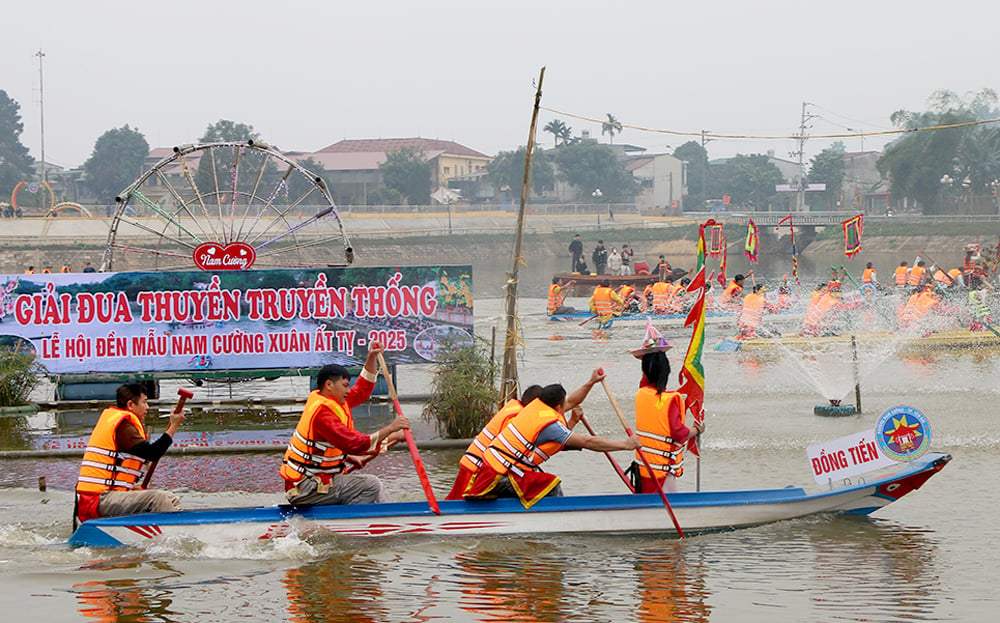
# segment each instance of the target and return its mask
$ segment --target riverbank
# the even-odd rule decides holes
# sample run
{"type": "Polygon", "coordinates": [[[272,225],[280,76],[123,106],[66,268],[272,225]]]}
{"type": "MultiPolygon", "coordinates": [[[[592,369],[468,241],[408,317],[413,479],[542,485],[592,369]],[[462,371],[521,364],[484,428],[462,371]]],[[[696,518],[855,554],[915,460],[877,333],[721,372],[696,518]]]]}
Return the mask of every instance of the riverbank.
{"type": "MultiPolygon", "coordinates": [[[[512,212],[457,213],[346,215],[344,221],[356,253],[358,266],[437,264],[472,264],[476,273],[502,284],[503,272],[510,269],[512,240],[516,219],[512,212]]],[[[626,242],[638,250],[636,259],[654,263],[661,253],[673,264],[684,266],[696,255],[698,224],[705,215],[686,217],[656,217],[622,214],[612,223],[593,215],[559,214],[531,214],[527,222],[523,251],[528,273],[537,268],[542,273],[529,280],[532,288],[542,287],[553,274],[568,268],[568,245],[576,232],[582,235],[587,256],[599,238],[610,248],[626,242]]],[[[89,262],[96,267],[101,264],[111,220],[106,218],[6,219],[0,237],[0,272],[17,275],[32,265],[39,271],[47,265],[57,270],[65,263],[78,272],[89,262]]],[[[866,224],[860,258],[875,253],[885,264],[890,257],[909,258],[925,253],[948,266],[961,264],[963,246],[975,242],[991,247],[1000,235],[1000,222],[912,222],[900,219],[892,221],[873,221],[866,224]]],[[[806,228],[796,234],[800,262],[828,263],[826,257],[843,256],[843,239],[838,227],[827,227],[814,235],[806,228]]],[[[773,228],[761,227],[760,257],[788,257],[792,248],[786,231],[778,238],[773,228]]],[[[730,259],[741,258],[746,226],[732,222],[726,225],[730,259]]],[[[116,253],[115,269],[121,271],[148,270],[148,256],[116,253]]],[[[309,250],[317,264],[341,262],[339,244],[318,245],[309,250]]]]}

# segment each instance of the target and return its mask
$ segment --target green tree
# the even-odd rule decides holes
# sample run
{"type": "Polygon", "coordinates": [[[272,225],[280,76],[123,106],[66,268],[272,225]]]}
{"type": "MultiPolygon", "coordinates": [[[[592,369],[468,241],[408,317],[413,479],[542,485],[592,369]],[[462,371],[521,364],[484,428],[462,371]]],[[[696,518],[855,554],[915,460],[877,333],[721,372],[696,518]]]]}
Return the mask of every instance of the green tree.
{"type": "MultiPolygon", "coordinates": [[[[497,189],[507,189],[515,195],[520,195],[520,189],[523,182],[525,161],[526,147],[522,146],[515,151],[503,151],[487,164],[487,170],[491,181],[497,189]]],[[[554,188],[555,174],[549,153],[536,148],[532,164],[532,171],[531,186],[534,193],[538,194],[554,188]]]]}
{"type": "MultiPolygon", "coordinates": [[[[249,201],[249,194],[253,192],[260,169],[264,168],[262,179],[263,185],[256,188],[271,188],[280,183],[280,177],[285,171],[279,172],[273,161],[264,154],[243,148],[218,148],[204,151],[199,161],[196,176],[196,183],[199,190],[209,202],[229,203],[233,199],[229,194],[232,189],[234,176],[236,181],[237,198],[243,197],[244,201],[237,200],[237,205],[247,205],[249,201]],[[215,196],[216,190],[221,194],[215,196]],[[211,158],[205,156],[211,154],[211,158]]],[[[225,119],[221,119],[207,127],[199,142],[204,143],[215,143],[222,142],[246,144],[249,140],[260,141],[261,137],[251,124],[240,123],[225,119]]],[[[295,199],[299,196],[291,189],[287,189],[290,196],[295,199]]],[[[279,199],[275,198],[276,203],[282,203],[279,199]]]]}
{"type": "Polygon", "coordinates": [[[251,124],[238,123],[230,120],[220,119],[220,120],[208,126],[199,141],[203,143],[220,142],[245,142],[249,140],[259,140],[261,137],[251,124]]]}
{"type": "Polygon", "coordinates": [[[809,183],[826,183],[826,191],[817,194],[824,204],[834,209],[840,196],[846,172],[844,157],[846,153],[846,148],[842,142],[836,142],[830,147],[822,151],[811,159],[808,177],[809,183]]]}
{"type": "Polygon", "coordinates": [[[8,96],[5,90],[0,90],[0,194],[9,194],[22,179],[28,179],[31,175],[31,166],[34,162],[34,158],[29,155],[28,149],[20,141],[20,136],[23,131],[23,124],[19,113],[20,105],[8,96]]]}
{"type": "Polygon", "coordinates": [[[984,126],[972,126],[924,130],[933,127],[997,118],[997,93],[988,89],[962,98],[948,90],[935,91],[929,98],[929,110],[922,112],[898,110],[889,118],[898,129],[911,130],[889,145],[877,164],[880,173],[891,180],[891,197],[914,200],[926,214],[940,214],[958,210],[975,212],[993,208],[992,189],[997,180],[997,163],[1000,159],[1000,147],[996,133],[984,126]]]}
{"type": "Polygon", "coordinates": [[[430,203],[431,181],[431,169],[423,151],[412,146],[405,146],[399,150],[386,153],[386,161],[379,165],[383,178],[385,186],[396,191],[405,198],[407,205],[425,205],[430,203]]]}
{"type": "Polygon", "coordinates": [[[554,145],[557,146],[561,143],[564,144],[568,143],[571,137],[572,129],[562,121],[557,119],[555,119],[546,124],[543,130],[552,134],[554,139],[554,145]]]}
{"type": "Polygon", "coordinates": [[[707,151],[696,141],[691,140],[681,145],[674,151],[673,156],[687,163],[686,168],[687,189],[688,193],[684,198],[684,206],[701,206],[707,197],[702,191],[708,165],[707,151]]]}
{"type": "Polygon", "coordinates": [[[559,169],[559,177],[586,195],[590,195],[595,189],[600,189],[607,201],[620,201],[634,196],[638,187],[637,182],[624,168],[610,148],[595,142],[580,142],[560,147],[555,153],[555,161],[559,169]]]}
{"type": "Polygon", "coordinates": [[[613,144],[613,140],[616,133],[619,134],[622,132],[622,125],[611,113],[607,113],[607,121],[602,124],[602,135],[606,133],[609,134],[611,144],[613,144]]]}
{"type": "Polygon", "coordinates": [[[109,130],[97,139],[92,154],[83,165],[87,186],[98,201],[108,204],[114,203],[114,198],[142,174],[145,160],[149,153],[149,144],[142,133],[126,124],[122,127],[109,130]]]}
{"type": "Polygon", "coordinates": [[[709,187],[716,196],[729,195],[731,199],[731,205],[740,205],[756,210],[765,210],[769,200],[775,193],[775,186],[786,182],[781,172],[766,155],[757,154],[755,155],[738,155],[728,160],[725,164],[713,169],[709,187]]]}

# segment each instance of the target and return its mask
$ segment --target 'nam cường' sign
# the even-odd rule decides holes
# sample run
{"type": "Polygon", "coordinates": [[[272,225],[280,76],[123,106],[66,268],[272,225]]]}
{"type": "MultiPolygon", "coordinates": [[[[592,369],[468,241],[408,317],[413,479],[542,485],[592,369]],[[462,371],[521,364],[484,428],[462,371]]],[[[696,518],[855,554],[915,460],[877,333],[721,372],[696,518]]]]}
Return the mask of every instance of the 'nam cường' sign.
{"type": "Polygon", "coordinates": [[[427,363],[450,343],[471,341],[473,330],[472,266],[393,267],[360,267],[247,271],[92,273],[0,275],[0,347],[33,349],[49,374],[79,373],[297,368],[318,367],[332,362],[354,367],[364,362],[370,341],[377,340],[386,346],[387,358],[394,363],[427,363]]]}

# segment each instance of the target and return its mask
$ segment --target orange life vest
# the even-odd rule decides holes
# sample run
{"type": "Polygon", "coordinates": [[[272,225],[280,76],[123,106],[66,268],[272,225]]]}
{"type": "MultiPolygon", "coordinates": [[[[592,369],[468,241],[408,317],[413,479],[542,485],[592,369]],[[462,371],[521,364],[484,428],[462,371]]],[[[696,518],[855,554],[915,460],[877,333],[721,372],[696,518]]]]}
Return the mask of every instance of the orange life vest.
{"type": "Polygon", "coordinates": [[[549,288],[547,304],[547,311],[549,315],[554,314],[559,308],[563,306],[564,295],[561,287],[556,284],[551,284],[549,288]]]}
{"type": "Polygon", "coordinates": [[[350,408],[320,394],[319,390],[314,390],[309,396],[301,416],[287,448],[280,468],[280,474],[288,482],[296,483],[307,477],[317,476],[328,479],[334,474],[342,472],[345,466],[346,453],[329,443],[317,439],[313,426],[315,417],[320,407],[326,405],[331,409],[345,426],[353,429],[353,419],[350,408]]]}
{"type": "Polygon", "coordinates": [[[933,275],[934,281],[947,286],[951,284],[951,280],[947,274],[942,270],[938,269],[933,275]]]}
{"type": "Polygon", "coordinates": [[[69,265],[68,265],[63,264],[61,268],[61,273],[70,273],[71,269],[69,265]]]}
{"type": "Polygon", "coordinates": [[[719,302],[724,307],[734,308],[739,303],[739,299],[743,292],[743,288],[737,284],[735,280],[731,280],[726,287],[719,302]]]}
{"type": "Polygon", "coordinates": [[[835,297],[827,292],[814,294],[814,296],[805,313],[803,321],[802,333],[808,335],[816,335],[821,327],[827,314],[840,302],[835,297]]]}
{"type": "Polygon", "coordinates": [[[546,442],[539,445],[535,441],[546,426],[557,422],[567,425],[563,415],[537,398],[536,399],[526,406],[503,427],[484,452],[483,459],[499,475],[510,473],[520,477],[527,471],[540,471],[541,464],[563,448],[558,442],[546,442]]]}
{"type": "Polygon", "coordinates": [[[750,293],[744,299],[743,305],[737,322],[738,326],[742,326],[749,330],[748,334],[754,333],[759,326],[762,318],[766,301],[765,297],[756,293],[750,293]]]}
{"type": "Polygon", "coordinates": [[[612,291],[610,287],[604,286],[596,286],[591,299],[592,309],[594,313],[603,318],[608,317],[613,315],[615,310],[615,304],[612,295],[612,291]]]}
{"type": "MultiPolygon", "coordinates": [[[[673,439],[669,421],[670,404],[675,404],[683,417],[684,409],[683,399],[678,392],[666,392],[658,396],[654,387],[641,387],[637,392],[635,398],[636,422],[636,433],[641,439],[643,452],[652,469],[657,472],[662,472],[656,476],[661,479],[665,473],[678,477],[683,474],[683,443],[679,443],[673,439]]],[[[635,458],[640,462],[639,471],[642,476],[648,478],[653,477],[642,463],[642,458],[637,449],[635,458]]]]}
{"type": "Polygon", "coordinates": [[[460,460],[460,465],[472,472],[476,472],[483,463],[483,456],[485,451],[510,419],[517,415],[523,408],[520,402],[515,399],[511,399],[497,412],[473,440],[460,460]]]}
{"type": "Polygon", "coordinates": [[[877,274],[875,268],[866,268],[863,273],[862,278],[862,282],[865,283],[874,284],[877,279],[877,274]]]}
{"type": "Polygon", "coordinates": [[[76,492],[99,494],[109,490],[125,491],[134,489],[142,473],[144,459],[120,450],[116,447],[115,436],[118,426],[126,419],[137,429],[145,440],[146,434],[142,423],[134,413],[114,407],[109,407],[103,411],[89,439],[83,458],[76,487],[76,492]]]}
{"type": "Polygon", "coordinates": [[[653,306],[654,310],[659,313],[665,313],[668,311],[672,288],[670,284],[661,281],[652,284],[653,306]]]}
{"type": "Polygon", "coordinates": [[[916,287],[921,285],[925,268],[921,266],[914,266],[910,272],[908,280],[908,285],[911,287],[916,287]]]}
{"type": "Polygon", "coordinates": [[[904,286],[908,284],[908,278],[909,268],[905,266],[900,266],[895,269],[894,274],[894,281],[896,286],[904,286]]]}
{"type": "Polygon", "coordinates": [[[624,303],[627,304],[629,300],[629,298],[634,296],[635,290],[631,285],[627,284],[623,284],[620,288],[618,292],[624,303]]]}

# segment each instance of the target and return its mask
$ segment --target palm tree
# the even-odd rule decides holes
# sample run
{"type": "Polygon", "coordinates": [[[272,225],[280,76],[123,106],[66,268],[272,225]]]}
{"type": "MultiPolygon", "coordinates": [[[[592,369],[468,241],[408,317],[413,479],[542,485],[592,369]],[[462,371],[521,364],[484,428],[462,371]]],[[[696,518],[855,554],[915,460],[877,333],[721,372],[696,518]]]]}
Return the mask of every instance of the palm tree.
{"type": "Polygon", "coordinates": [[[544,126],[543,131],[551,133],[553,135],[555,145],[559,145],[560,139],[564,144],[569,137],[572,129],[562,121],[557,119],[554,119],[544,126]]]}
{"type": "Polygon", "coordinates": [[[602,135],[606,133],[610,135],[610,141],[612,145],[613,143],[614,134],[622,132],[622,125],[611,113],[607,113],[607,122],[602,123],[602,135]]]}

